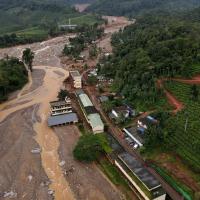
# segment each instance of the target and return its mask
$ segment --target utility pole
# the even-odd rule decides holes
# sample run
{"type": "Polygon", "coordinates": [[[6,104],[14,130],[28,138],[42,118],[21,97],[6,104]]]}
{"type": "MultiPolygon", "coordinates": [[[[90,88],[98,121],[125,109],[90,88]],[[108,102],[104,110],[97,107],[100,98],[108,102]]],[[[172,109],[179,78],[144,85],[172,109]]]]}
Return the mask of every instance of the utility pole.
{"type": "Polygon", "coordinates": [[[187,130],[188,124],[189,116],[188,118],[188,113],[186,113],[186,117],[185,128],[185,133],[187,130]]]}

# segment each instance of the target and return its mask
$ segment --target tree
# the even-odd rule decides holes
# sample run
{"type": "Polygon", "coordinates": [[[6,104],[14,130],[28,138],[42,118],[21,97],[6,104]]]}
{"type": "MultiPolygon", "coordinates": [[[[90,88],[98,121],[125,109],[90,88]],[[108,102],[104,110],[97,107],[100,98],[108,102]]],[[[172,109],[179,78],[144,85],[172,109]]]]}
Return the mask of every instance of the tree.
{"type": "Polygon", "coordinates": [[[87,81],[89,85],[93,85],[97,84],[97,80],[98,81],[96,77],[92,75],[93,76],[89,76],[87,81]]]}
{"type": "Polygon", "coordinates": [[[24,50],[23,53],[22,59],[25,64],[28,65],[29,70],[32,72],[32,65],[34,57],[34,53],[32,52],[30,48],[28,48],[24,50]]]}
{"type": "Polygon", "coordinates": [[[102,107],[105,112],[110,112],[114,106],[112,101],[107,101],[102,103],[102,107]]]}
{"type": "Polygon", "coordinates": [[[57,97],[60,101],[65,100],[66,96],[68,96],[68,94],[69,94],[67,90],[65,90],[61,89],[59,92],[57,97]]]}
{"type": "Polygon", "coordinates": [[[197,85],[192,85],[191,88],[191,95],[193,100],[197,100],[199,95],[199,91],[197,87],[197,85]]]}
{"type": "Polygon", "coordinates": [[[98,53],[96,45],[92,45],[90,49],[89,50],[89,54],[90,58],[98,57],[97,56],[98,53]]]}
{"type": "Polygon", "coordinates": [[[91,162],[96,160],[102,155],[106,153],[110,153],[112,150],[108,143],[108,141],[105,135],[103,134],[98,134],[94,135],[92,134],[89,134],[81,136],[73,152],[74,157],[78,160],[80,161],[91,162]]]}

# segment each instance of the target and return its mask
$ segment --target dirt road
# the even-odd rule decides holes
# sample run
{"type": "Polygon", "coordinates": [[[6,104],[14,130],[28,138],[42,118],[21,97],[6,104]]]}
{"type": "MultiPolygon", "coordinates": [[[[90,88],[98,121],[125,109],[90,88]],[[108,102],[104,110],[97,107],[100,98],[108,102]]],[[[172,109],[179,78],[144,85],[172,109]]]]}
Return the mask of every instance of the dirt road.
{"type": "MultiPolygon", "coordinates": [[[[68,148],[65,147],[67,140],[67,134],[63,139],[59,137],[55,134],[54,130],[47,127],[47,118],[49,114],[49,101],[55,100],[57,94],[63,83],[63,81],[68,75],[68,71],[64,70],[59,57],[61,55],[63,47],[68,41],[68,37],[75,37],[73,35],[54,38],[43,42],[2,49],[0,51],[0,59],[6,55],[21,58],[24,48],[31,48],[35,53],[35,58],[33,67],[34,71],[29,82],[18,94],[15,98],[0,105],[0,134],[1,138],[0,143],[0,199],[7,199],[12,198],[22,200],[39,199],[44,200],[53,198],[51,194],[53,192],[56,200],[86,199],[90,200],[97,199],[122,199],[123,197],[119,191],[101,174],[95,166],[89,166],[89,170],[82,164],[72,161],[72,150],[79,135],[70,134],[70,138],[74,142],[69,144],[68,148]],[[72,162],[79,171],[78,176],[71,178],[66,177],[60,165],[61,159],[65,159],[68,168],[72,162]],[[62,155],[57,152],[63,151],[62,155]],[[81,186],[75,184],[83,184],[81,186]]],[[[62,130],[57,129],[60,135],[64,134],[62,130]]]]}

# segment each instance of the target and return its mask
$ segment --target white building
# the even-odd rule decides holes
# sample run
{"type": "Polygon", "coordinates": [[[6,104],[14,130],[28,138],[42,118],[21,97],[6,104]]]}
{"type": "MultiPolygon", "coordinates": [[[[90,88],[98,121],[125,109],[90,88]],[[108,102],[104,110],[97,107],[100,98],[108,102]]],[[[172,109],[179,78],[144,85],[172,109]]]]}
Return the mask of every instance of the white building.
{"type": "Polygon", "coordinates": [[[54,116],[65,114],[72,113],[71,99],[70,101],[70,99],[66,97],[67,98],[63,101],[54,101],[50,102],[50,107],[51,115],[54,116]]]}
{"type": "Polygon", "coordinates": [[[74,88],[82,88],[82,77],[78,71],[70,71],[70,75],[73,81],[74,88]]]}
{"type": "Polygon", "coordinates": [[[104,132],[104,123],[103,123],[99,114],[93,105],[87,94],[86,94],[81,90],[80,90],[76,92],[76,96],[77,96],[82,110],[85,117],[87,121],[90,125],[94,134],[100,133],[104,132]]]}

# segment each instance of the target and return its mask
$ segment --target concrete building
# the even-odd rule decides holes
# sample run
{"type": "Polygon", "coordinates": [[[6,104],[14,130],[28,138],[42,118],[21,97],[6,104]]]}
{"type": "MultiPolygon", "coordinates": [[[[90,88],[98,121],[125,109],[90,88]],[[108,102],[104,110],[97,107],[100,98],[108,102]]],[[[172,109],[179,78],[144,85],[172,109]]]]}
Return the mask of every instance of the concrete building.
{"type": "Polygon", "coordinates": [[[72,113],[71,99],[70,101],[70,99],[66,97],[67,98],[63,101],[54,101],[50,102],[50,107],[51,115],[54,116],[60,115],[63,114],[72,113]]]}
{"type": "Polygon", "coordinates": [[[73,84],[74,88],[82,88],[82,77],[78,71],[70,71],[70,75],[73,81],[73,84]]]}
{"type": "Polygon", "coordinates": [[[125,176],[128,180],[140,194],[145,200],[165,200],[166,198],[166,193],[163,189],[160,183],[143,165],[137,158],[133,156],[126,152],[122,152],[124,153],[119,154],[117,159],[115,160],[115,164],[125,176]]]}
{"type": "Polygon", "coordinates": [[[62,30],[75,30],[77,27],[78,26],[74,24],[70,25],[72,24],[62,24],[64,25],[59,25],[59,29],[62,30]]]}
{"type": "Polygon", "coordinates": [[[71,99],[67,97],[66,97],[64,101],[54,101],[50,102],[50,109],[51,115],[48,119],[48,126],[50,127],[63,125],[76,123],[78,122],[78,118],[76,113],[74,113],[72,107],[71,103],[71,99]]]}
{"type": "Polygon", "coordinates": [[[78,122],[78,118],[76,113],[67,113],[69,114],[65,114],[56,116],[50,116],[48,119],[48,125],[49,127],[58,126],[64,125],[77,123],[78,122]]]}
{"type": "Polygon", "coordinates": [[[85,117],[87,121],[90,125],[94,134],[100,133],[104,132],[104,125],[99,114],[93,105],[87,94],[85,94],[83,90],[77,90],[76,93],[76,95],[78,99],[80,106],[85,117]]]}

